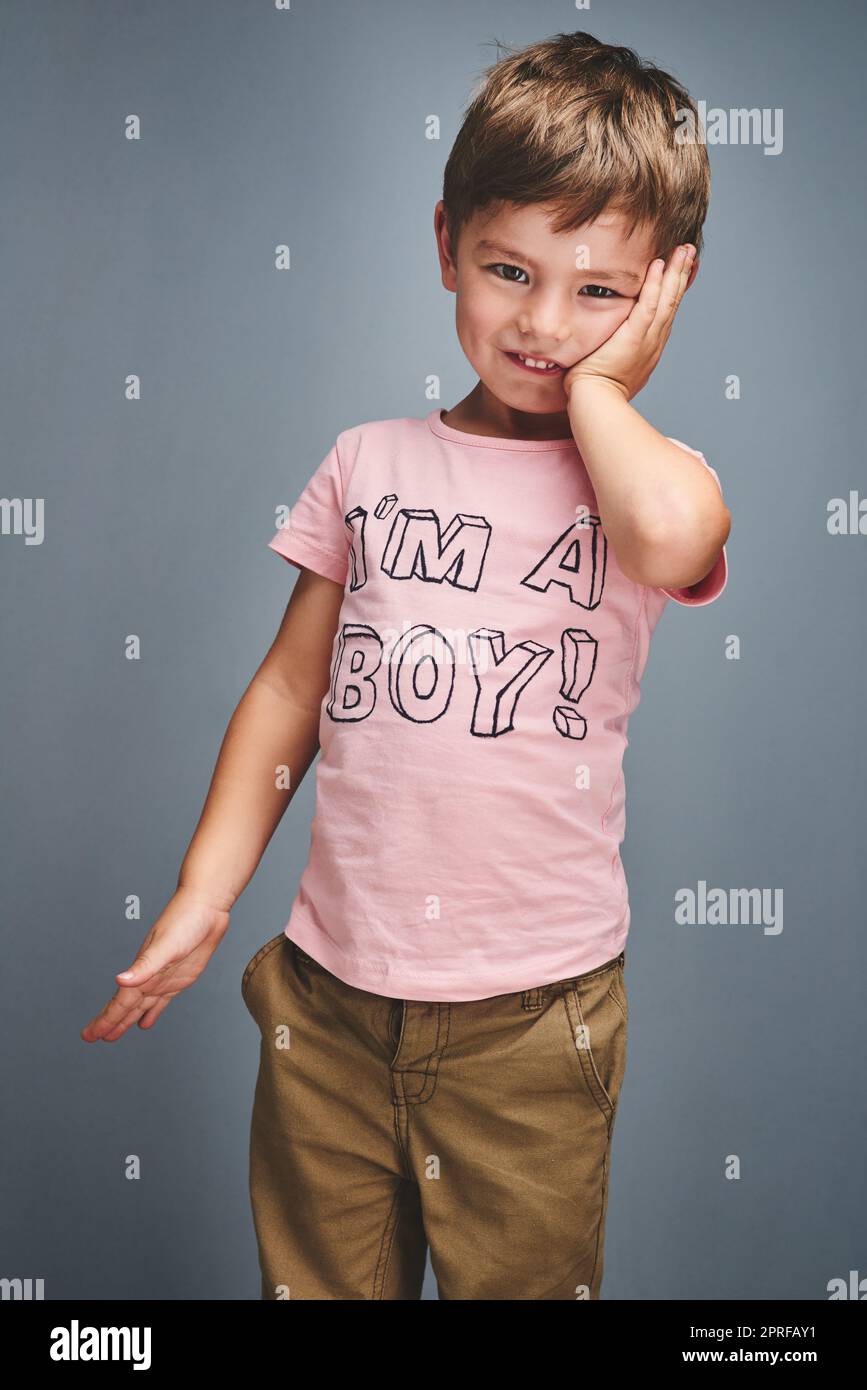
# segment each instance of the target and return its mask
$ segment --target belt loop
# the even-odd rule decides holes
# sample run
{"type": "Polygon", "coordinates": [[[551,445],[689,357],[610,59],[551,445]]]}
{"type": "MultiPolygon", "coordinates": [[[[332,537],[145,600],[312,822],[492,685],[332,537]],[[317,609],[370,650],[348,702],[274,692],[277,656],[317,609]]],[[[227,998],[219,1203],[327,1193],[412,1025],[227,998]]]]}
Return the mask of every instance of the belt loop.
{"type": "Polygon", "coordinates": [[[537,1010],[542,1007],[543,999],[543,994],[542,987],[535,987],[522,992],[521,1003],[522,1010],[537,1010]]]}

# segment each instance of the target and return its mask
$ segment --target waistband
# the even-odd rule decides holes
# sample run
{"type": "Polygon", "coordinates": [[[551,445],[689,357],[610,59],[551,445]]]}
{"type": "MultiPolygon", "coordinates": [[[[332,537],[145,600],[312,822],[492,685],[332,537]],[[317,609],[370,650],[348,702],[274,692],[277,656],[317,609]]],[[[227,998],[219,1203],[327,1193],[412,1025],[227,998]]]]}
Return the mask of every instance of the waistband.
{"type": "MultiPolygon", "coordinates": [[[[574,976],[561,979],[528,989],[508,992],[513,995],[520,995],[525,1007],[538,1007],[539,996],[547,991],[556,990],[584,982],[610,971],[616,967],[625,965],[625,948],[617,956],[598,966],[574,976]]],[[[332,973],[312,958],[295,942],[290,938],[291,944],[298,958],[303,962],[327,974],[332,973]]]]}

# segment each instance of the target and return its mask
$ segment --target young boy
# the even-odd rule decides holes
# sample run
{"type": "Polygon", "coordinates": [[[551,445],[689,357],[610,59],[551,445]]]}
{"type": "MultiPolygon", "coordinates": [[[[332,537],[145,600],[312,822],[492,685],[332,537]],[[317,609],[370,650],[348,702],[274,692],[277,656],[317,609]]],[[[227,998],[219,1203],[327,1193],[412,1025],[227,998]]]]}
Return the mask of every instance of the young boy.
{"type": "Polygon", "coordinates": [[[259,948],[243,972],[242,993],[262,1036],[250,1145],[250,1187],[265,1299],[419,1299],[428,1246],[441,1299],[599,1298],[612,1131],[626,1059],[627,1004],[623,973],[630,909],[619,849],[625,833],[624,749],[653,630],[666,603],[709,604],[726,586],[729,519],[716,475],[699,453],[656,431],[630,404],[658,363],[683,294],[695,277],[709,192],[706,148],[677,139],[678,113],[695,108],[681,86],[628,51],[573,32],[498,61],[472,103],[449,159],[434,224],[444,286],[456,294],[457,335],[479,381],[459,405],[421,417],[371,421],[339,433],[270,546],[300,571],[278,634],[232,717],[176,892],[111,1001],[81,1036],[116,1040],[134,1023],[149,1029],[171,999],[200,976],[291,797],[320,748],[310,852],[286,928],[259,948]]]}

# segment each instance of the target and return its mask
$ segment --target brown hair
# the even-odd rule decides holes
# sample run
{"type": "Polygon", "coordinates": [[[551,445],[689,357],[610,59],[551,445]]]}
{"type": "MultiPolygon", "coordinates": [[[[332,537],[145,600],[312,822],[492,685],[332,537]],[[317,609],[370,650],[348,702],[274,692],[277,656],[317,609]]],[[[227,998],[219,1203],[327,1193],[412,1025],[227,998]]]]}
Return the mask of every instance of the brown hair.
{"type": "Polygon", "coordinates": [[[702,230],[710,195],[709,160],[695,104],[684,87],[667,73],[642,61],[632,49],[602,43],[586,32],[561,33],[502,58],[485,71],[485,79],[469,105],[445,167],[443,193],[446,221],[455,255],[461,229],[476,210],[495,211],[504,203],[554,205],[553,232],[570,231],[596,219],[606,208],[626,216],[629,233],[642,222],[653,228],[657,255],[667,256],[679,243],[692,242],[700,255],[703,245],[702,230]],[[684,123],[694,132],[692,142],[675,135],[684,123]]]}

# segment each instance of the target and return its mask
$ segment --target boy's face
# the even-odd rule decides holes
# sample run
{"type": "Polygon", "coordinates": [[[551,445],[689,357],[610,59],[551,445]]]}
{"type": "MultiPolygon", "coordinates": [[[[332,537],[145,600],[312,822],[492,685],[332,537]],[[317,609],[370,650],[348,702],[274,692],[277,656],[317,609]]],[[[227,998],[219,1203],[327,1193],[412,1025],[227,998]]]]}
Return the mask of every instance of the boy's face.
{"type": "MultiPolygon", "coordinates": [[[[461,230],[456,261],[440,201],[436,207],[435,226],[444,287],[456,293],[456,328],[461,345],[487,393],[514,412],[568,419],[562,380],[566,370],[607,341],[632,310],[656,249],[651,229],[640,227],[627,239],[623,216],[605,211],[596,223],[556,235],[549,230],[550,207],[507,205],[493,217],[477,212],[461,230]],[[517,354],[560,363],[560,371],[522,366],[517,354]]],[[[699,267],[696,260],[687,284],[691,284],[699,267]]]]}

